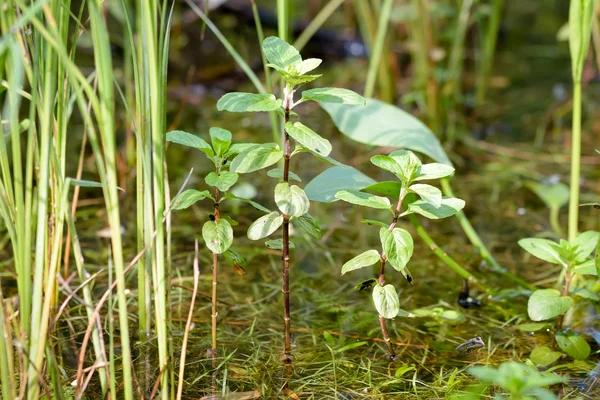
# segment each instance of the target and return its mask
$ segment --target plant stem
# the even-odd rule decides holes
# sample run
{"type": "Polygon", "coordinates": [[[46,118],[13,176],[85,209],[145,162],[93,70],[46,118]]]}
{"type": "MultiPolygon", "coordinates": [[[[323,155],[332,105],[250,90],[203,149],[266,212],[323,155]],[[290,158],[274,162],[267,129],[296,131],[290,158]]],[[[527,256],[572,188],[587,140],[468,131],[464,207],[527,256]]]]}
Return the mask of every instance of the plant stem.
{"type": "MultiPolygon", "coordinates": [[[[291,336],[290,331],[291,327],[290,306],[290,302],[289,297],[290,293],[289,280],[290,269],[289,261],[290,257],[289,252],[289,217],[283,214],[283,253],[282,257],[283,269],[283,283],[284,305],[284,347],[282,357],[284,363],[291,363],[291,336]]],[[[289,134],[284,126],[284,165],[283,178],[284,182],[289,182],[289,167],[291,155],[290,142],[289,134]]],[[[285,110],[284,125],[289,121],[291,104],[293,104],[293,91],[286,87],[284,90],[284,106],[285,110]]]]}
{"type": "MultiPolygon", "coordinates": [[[[218,254],[213,252],[213,263],[212,286],[212,312],[211,316],[212,328],[212,356],[214,360],[216,354],[217,342],[217,289],[218,267],[218,254]]],[[[219,201],[219,190],[215,187],[215,196],[214,213],[215,221],[218,221],[220,218],[219,201]]],[[[217,175],[220,173],[217,171],[217,175]]]]}
{"type": "MultiPolygon", "coordinates": [[[[570,264],[568,268],[565,272],[565,278],[562,294],[563,297],[569,295],[569,288],[573,275],[571,271],[571,266],[570,264]]],[[[564,313],[559,316],[559,317],[557,321],[557,328],[558,330],[562,329],[563,322],[564,318],[564,313]]]]}
{"type": "Polygon", "coordinates": [[[570,243],[577,237],[578,231],[579,199],[579,192],[580,188],[579,181],[580,177],[581,139],[581,79],[574,80],[573,97],[572,135],[572,147],[571,164],[570,187],[569,208],[568,223],[568,239],[570,243]]]}
{"type": "Polygon", "coordinates": [[[394,0],[385,0],[379,19],[377,32],[371,57],[370,56],[370,61],[364,93],[365,97],[372,97],[373,95],[376,78],[376,76],[382,56],[387,29],[389,22],[393,1],[394,0]]]}

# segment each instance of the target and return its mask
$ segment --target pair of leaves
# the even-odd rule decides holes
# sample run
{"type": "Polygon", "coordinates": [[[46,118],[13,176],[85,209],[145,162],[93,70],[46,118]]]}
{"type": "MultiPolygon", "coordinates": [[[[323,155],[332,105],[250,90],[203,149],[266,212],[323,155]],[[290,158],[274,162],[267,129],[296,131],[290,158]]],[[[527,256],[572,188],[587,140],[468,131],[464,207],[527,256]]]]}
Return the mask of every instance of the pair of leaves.
{"type": "Polygon", "coordinates": [[[393,173],[407,186],[414,181],[437,179],[445,177],[450,175],[454,172],[454,168],[445,164],[433,163],[423,165],[416,155],[412,151],[406,150],[398,150],[387,156],[383,155],[376,155],[371,158],[371,162],[378,167],[393,173]]]}
{"type": "Polygon", "coordinates": [[[236,154],[241,150],[239,146],[231,146],[232,140],[232,135],[230,131],[221,128],[213,127],[209,129],[209,133],[211,140],[211,144],[209,144],[204,140],[197,136],[187,132],[179,130],[168,132],[166,138],[167,141],[183,145],[187,147],[195,148],[201,151],[210,159],[214,161],[214,157],[222,158],[227,155],[236,154]]]}
{"type": "Polygon", "coordinates": [[[534,256],[548,262],[560,265],[566,268],[570,265],[580,265],[585,263],[597,246],[600,239],[600,233],[593,231],[586,231],[577,236],[573,243],[569,243],[563,240],[559,243],[547,239],[537,238],[531,238],[523,239],[518,242],[521,247],[534,256]]]}

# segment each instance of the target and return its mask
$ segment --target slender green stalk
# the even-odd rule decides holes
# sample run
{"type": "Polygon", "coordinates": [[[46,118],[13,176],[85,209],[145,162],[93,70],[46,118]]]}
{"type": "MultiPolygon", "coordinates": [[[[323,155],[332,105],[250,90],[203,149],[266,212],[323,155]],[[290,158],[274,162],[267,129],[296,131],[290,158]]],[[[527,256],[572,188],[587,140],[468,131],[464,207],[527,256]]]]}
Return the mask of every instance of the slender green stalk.
{"type": "Polygon", "coordinates": [[[301,51],[308,42],[312,37],[341,5],[343,4],[345,0],[330,0],[313,19],[309,24],[298,37],[294,43],[293,46],[300,51],[301,51]]]}
{"type": "Polygon", "coordinates": [[[571,146],[571,163],[570,188],[568,226],[568,239],[571,243],[577,237],[578,233],[579,203],[581,152],[581,79],[574,80],[573,97],[572,135],[571,146]]]}
{"type": "Polygon", "coordinates": [[[379,17],[377,32],[370,60],[364,92],[364,97],[372,97],[373,95],[377,71],[378,71],[381,59],[385,41],[385,38],[393,4],[393,0],[385,0],[384,4],[379,17]]]}
{"type": "Polygon", "coordinates": [[[504,0],[493,0],[492,5],[490,18],[487,24],[487,31],[485,35],[483,49],[479,65],[480,67],[478,71],[476,82],[476,104],[481,105],[485,99],[494,56],[502,13],[504,5],[504,0]]]}
{"type": "Polygon", "coordinates": [[[288,0],[277,0],[277,14],[278,30],[278,34],[279,38],[287,42],[288,41],[289,27],[289,7],[288,0]]]}

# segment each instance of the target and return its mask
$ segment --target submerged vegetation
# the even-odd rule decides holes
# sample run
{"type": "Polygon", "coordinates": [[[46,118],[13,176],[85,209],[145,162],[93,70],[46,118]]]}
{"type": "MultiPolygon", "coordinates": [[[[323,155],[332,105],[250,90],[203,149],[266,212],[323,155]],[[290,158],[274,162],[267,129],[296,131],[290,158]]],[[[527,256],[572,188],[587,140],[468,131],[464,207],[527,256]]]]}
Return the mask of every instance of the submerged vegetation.
{"type": "MultiPolygon", "coordinates": [[[[595,113],[599,102],[585,87],[597,84],[600,7],[594,0],[570,0],[568,27],[557,35],[569,41],[573,101],[561,98],[534,116],[543,120],[533,136],[502,134],[503,94],[516,81],[514,105],[533,79],[499,75],[498,68],[528,63],[527,56],[515,62],[503,27],[524,15],[540,17],[544,35],[558,31],[566,6],[508,5],[503,1],[379,0],[178,2],[132,1],[7,0],[0,7],[0,325],[0,396],[4,399],[163,398],[243,399],[266,398],[393,398],[514,399],[597,398],[600,391],[599,275],[600,256],[598,163],[595,113]],[[520,186],[529,187],[550,209],[550,219],[545,214],[520,186]],[[565,129],[565,117],[572,114],[570,132],[565,129]],[[568,202],[568,217],[560,213],[568,202]]],[[[567,48],[553,41],[541,53],[558,55],[556,76],[568,76],[567,48]]]]}

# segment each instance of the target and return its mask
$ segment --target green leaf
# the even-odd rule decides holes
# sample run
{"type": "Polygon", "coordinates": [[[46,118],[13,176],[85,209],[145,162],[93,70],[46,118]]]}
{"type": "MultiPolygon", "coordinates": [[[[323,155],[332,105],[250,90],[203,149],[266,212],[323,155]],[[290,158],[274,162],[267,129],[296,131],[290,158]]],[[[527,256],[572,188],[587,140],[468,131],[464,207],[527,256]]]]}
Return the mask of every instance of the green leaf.
{"type": "Polygon", "coordinates": [[[558,290],[552,289],[541,289],[535,291],[530,297],[528,303],[528,314],[531,320],[536,321],[541,321],[553,318],[569,310],[573,304],[573,300],[567,296],[561,296],[561,294],[558,290]]]}
{"type": "Polygon", "coordinates": [[[171,142],[198,149],[210,157],[214,156],[213,150],[209,144],[198,136],[179,130],[175,130],[167,133],[166,137],[166,141],[171,142]]]}
{"type": "Polygon", "coordinates": [[[526,332],[535,332],[540,330],[548,326],[548,323],[525,323],[516,326],[516,329],[526,332]]]}
{"type": "Polygon", "coordinates": [[[413,180],[415,181],[430,180],[434,179],[438,179],[446,177],[454,173],[455,169],[449,165],[437,163],[431,163],[427,164],[422,164],[419,175],[413,180]]]}
{"type": "Polygon", "coordinates": [[[214,172],[209,173],[205,178],[206,184],[213,187],[217,187],[220,191],[225,192],[238,181],[238,174],[234,172],[227,171],[223,171],[218,175],[214,172]]]}
{"type": "Polygon", "coordinates": [[[559,183],[554,185],[547,185],[537,182],[525,182],[525,186],[535,193],[546,205],[547,207],[559,209],[568,203],[569,199],[569,187],[563,183],[559,183]]]}
{"type": "Polygon", "coordinates": [[[566,353],[572,357],[578,360],[582,360],[586,359],[589,355],[591,350],[589,345],[583,336],[569,329],[566,330],[558,331],[555,336],[556,341],[559,347],[566,353]]]}
{"type": "Polygon", "coordinates": [[[369,225],[373,225],[382,227],[388,229],[390,225],[384,222],[375,220],[367,219],[362,219],[361,222],[366,224],[369,225]]]}
{"type": "MultiPolygon", "coordinates": [[[[86,187],[95,188],[102,188],[103,184],[100,182],[85,180],[69,178],[70,183],[74,186],[86,187]]],[[[116,186],[117,190],[119,190],[123,192],[125,192],[123,188],[116,186]]]]}
{"type": "Polygon", "coordinates": [[[574,248],[576,245],[575,256],[575,262],[580,263],[585,262],[595,249],[598,243],[600,236],[599,232],[593,231],[587,231],[579,234],[576,238],[571,244],[574,248]]]}
{"type": "Polygon", "coordinates": [[[364,252],[358,255],[345,263],[342,267],[341,272],[341,276],[348,272],[375,264],[376,262],[380,261],[381,257],[377,250],[372,249],[364,252]]]}
{"type": "Polygon", "coordinates": [[[273,94],[259,94],[239,92],[231,92],[233,93],[228,93],[221,97],[217,103],[217,108],[219,111],[242,112],[250,112],[273,111],[281,107],[282,103],[281,99],[277,99],[273,94]]]}
{"type": "Polygon", "coordinates": [[[233,241],[233,231],[231,226],[227,220],[223,219],[212,221],[207,221],[203,226],[202,231],[202,235],[207,247],[214,253],[221,254],[228,250],[233,241]]]}
{"type": "Polygon", "coordinates": [[[310,204],[305,192],[302,189],[295,185],[290,186],[288,182],[282,182],[275,186],[274,196],[276,204],[283,214],[293,217],[299,217],[307,213],[309,208],[310,204]]]}
{"type": "Polygon", "coordinates": [[[309,234],[317,239],[321,239],[322,233],[320,227],[316,219],[307,213],[299,217],[293,219],[293,222],[299,225],[309,234]]]}
{"type": "Polygon", "coordinates": [[[588,51],[591,33],[594,4],[594,0],[571,0],[569,14],[569,45],[572,63],[572,72],[573,80],[580,81],[582,76],[583,67],[588,51]]]}
{"type": "Polygon", "coordinates": [[[229,260],[231,262],[238,265],[239,267],[244,268],[247,264],[246,260],[238,253],[232,249],[228,249],[224,254],[225,258],[229,260]]]}
{"type": "Polygon", "coordinates": [[[590,259],[574,267],[573,270],[576,273],[587,275],[599,276],[598,275],[598,269],[595,263],[595,260],[590,259]]]}
{"type": "Polygon", "coordinates": [[[408,188],[420,196],[422,200],[432,205],[436,208],[441,207],[442,201],[442,195],[441,191],[437,188],[433,186],[425,184],[414,184],[408,188]]]}
{"type": "Polygon", "coordinates": [[[293,74],[285,72],[280,74],[283,79],[288,85],[293,87],[299,85],[314,81],[322,76],[321,74],[315,75],[305,75],[293,74]]]}
{"type": "Polygon", "coordinates": [[[397,316],[400,310],[400,304],[398,295],[393,285],[389,284],[383,286],[376,284],[373,289],[373,298],[375,306],[380,315],[387,319],[391,319],[397,316]]]}
{"type": "Polygon", "coordinates": [[[220,156],[225,155],[231,144],[232,136],[231,131],[219,128],[213,127],[209,129],[209,134],[211,138],[212,147],[216,154],[216,155],[220,156]]]}
{"type": "Polygon", "coordinates": [[[402,187],[401,183],[397,181],[387,181],[383,182],[379,182],[368,186],[363,188],[362,191],[367,192],[372,192],[381,194],[397,199],[399,198],[400,191],[402,187]]]}
{"type": "Polygon", "coordinates": [[[294,65],[295,70],[299,75],[303,75],[317,68],[322,62],[322,60],[317,58],[310,58],[305,60],[304,60],[299,63],[294,65]]]}
{"type": "Polygon", "coordinates": [[[328,156],[325,156],[305,147],[298,143],[292,155],[302,152],[308,152],[321,161],[336,166],[340,166],[344,167],[345,165],[328,156]]]}
{"type": "Polygon", "coordinates": [[[316,88],[308,90],[302,92],[301,102],[302,101],[312,100],[321,103],[334,103],[352,105],[363,105],[367,103],[364,98],[358,94],[350,90],[341,88],[316,88]]]}
{"type": "Polygon", "coordinates": [[[284,70],[289,66],[299,64],[302,60],[302,59],[298,50],[283,40],[274,36],[266,38],[263,42],[262,46],[265,57],[269,62],[284,70]]]}
{"type": "Polygon", "coordinates": [[[275,211],[261,217],[252,223],[248,229],[247,235],[249,239],[254,240],[258,240],[266,237],[270,235],[283,224],[283,216],[279,214],[279,212],[275,211]]]}
{"type": "Polygon", "coordinates": [[[450,217],[465,207],[465,202],[460,199],[449,197],[442,197],[441,207],[435,207],[431,204],[422,200],[418,200],[408,205],[408,210],[401,214],[401,216],[416,213],[430,219],[438,219],[450,217]]]}
{"type": "Polygon", "coordinates": [[[320,136],[312,130],[300,122],[293,123],[288,121],[285,125],[286,132],[303,146],[324,156],[328,156],[332,149],[330,142],[320,136]]]}
{"type": "MultiPolygon", "coordinates": [[[[270,249],[279,250],[283,250],[283,241],[280,237],[279,239],[275,239],[269,240],[265,242],[265,246],[270,249]]],[[[290,242],[289,243],[289,247],[290,249],[295,248],[295,247],[294,243],[290,242]]]]}
{"type": "Polygon", "coordinates": [[[384,209],[391,210],[391,204],[388,198],[357,191],[351,191],[343,190],[336,193],[335,196],[336,198],[352,204],[373,208],[378,209],[384,209]]]}
{"type": "Polygon", "coordinates": [[[279,146],[273,143],[268,143],[270,144],[256,145],[240,153],[235,157],[230,166],[230,170],[233,172],[242,173],[246,173],[253,172],[277,163],[283,156],[283,152],[279,148],[279,146]]]}
{"type": "Polygon", "coordinates": [[[175,197],[172,201],[172,210],[178,210],[185,209],[189,207],[198,201],[207,198],[212,198],[208,190],[199,191],[194,189],[190,189],[184,191],[175,197]]]}
{"type": "Polygon", "coordinates": [[[404,148],[422,153],[441,163],[452,165],[437,137],[419,120],[397,107],[375,99],[367,99],[366,106],[356,105],[357,106],[326,103],[320,104],[330,115],[335,124],[343,134],[358,142],[370,145],[377,146],[404,148]]]}
{"type": "MultiPolygon", "coordinates": [[[[283,179],[283,169],[281,168],[274,168],[276,169],[269,170],[266,174],[270,177],[276,178],[283,179]]],[[[294,180],[300,182],[301,182],[301,180],[298,175],[292,172],[293,171],[288,171],[288,179],[290,180],[294,180]]]]}
{"type": "Polygon", "coordinates": [[[388,171],[398,176],[400,176],[402,173],[400,166],[394,159],[388,156],[384,155],[377,155],[370,158],[371,163],[380,168],[388,171]]]}
{"type": "Polygon", "coordinates": [[[413,253],[414,245],[412,237],[408,231],[400,228],[394,228],[391,232],[387,229],[381,227],[380,232],[380,240],[384,251],[388,261],[397,271],[401,271],[405,268],[413,253]]]}
{"type": "Polygon", "coordinates": [[[560,352],[552,351],[549,347],[544,346],[535,348],[531,353],[529,357],[533,363],[534,363],[538,366],[542,367],[546,367],[552,364],[558,360],[562,355],[560,352]]]}
{"type": "Polygon", "coordinates": [[[414,179],[420,175],[422,164],[418,157],[411,151],[407,150],[398,150],[390,153],[390,157],[399,165],[400,171],[398,175],[405,185],[409,185],[414,179]]]}
{"type": "Polygon", "coordinates": [[[268,213],[272,212],[271,211],[271,210],[252,200],[237,196],[230,192],[227,192],[221,199],[221,201],[228,199],[232,199],[248,203],[258,210],[268,213]]]}
{"type": "Polygon", "coordinates": [[[337,166],[328,169],[323,172],[306,185],[305,190],[309,199],[313,201],[326,202],[336,201],[335,194],[341,190],[360,190],[361,188],[377,183],[375,181],[354,168],[347,166],[343,167],[337,166]]]}
{"type": "Polygon", "coordinates": [[[237,143],[231,145],[226,154],[227,156],[235,154],[238,154],[251,148],[257,146],[261,145],[260,144],[252,143],[237,143]]]}
{"type": "Polygon", "coordinates": [[[529,253],[538,258],[551,263],[562,265],[563,267],[567,267],[567,262],[560,256],[560,245],[548,239],[534,238],[527,238],[519,240],[518,244],[529,253]]]}

